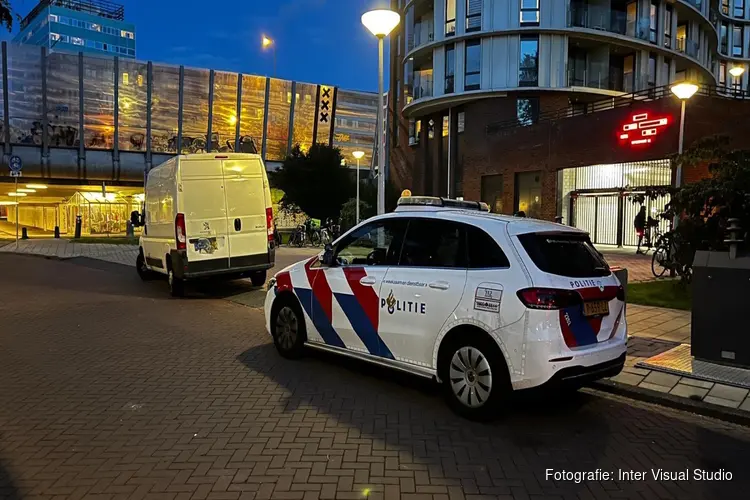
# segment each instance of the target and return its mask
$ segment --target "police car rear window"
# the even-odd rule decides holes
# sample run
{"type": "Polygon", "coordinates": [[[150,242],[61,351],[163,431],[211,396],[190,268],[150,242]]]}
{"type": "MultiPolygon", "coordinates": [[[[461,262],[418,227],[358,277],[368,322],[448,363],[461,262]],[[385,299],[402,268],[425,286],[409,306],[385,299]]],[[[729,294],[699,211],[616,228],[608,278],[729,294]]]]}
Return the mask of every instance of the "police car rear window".
{"type": "Polygon", "coordinates": [[[530,233],[517,236],[519,240],[534,263],[541,271],[560,276],[581,278],[586,277],[600,277],[610,275],[609,266],[591,243],[588,236],[569,233],[548,234],[530,233]]]}

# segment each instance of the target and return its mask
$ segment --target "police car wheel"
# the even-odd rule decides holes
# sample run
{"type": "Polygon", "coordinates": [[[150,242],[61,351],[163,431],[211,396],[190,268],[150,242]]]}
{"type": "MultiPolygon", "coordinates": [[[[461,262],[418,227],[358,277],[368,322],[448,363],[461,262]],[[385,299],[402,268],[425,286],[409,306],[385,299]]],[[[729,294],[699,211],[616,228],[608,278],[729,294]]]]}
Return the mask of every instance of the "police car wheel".
{"type": "Polygon", "coordinates": [[[500,404],[508,395],[510,391],[508,372],[500,350],[488,339],[479,337],[469,340],[459,341],[450,346],[443,360],[448,365],[443,367],[442,376],[445,394],[450,407],[460,415],[473,420],[488,420],[498,416],[500,412],[500,404]]]}
{"type": "Polygon", "coordinates": [[[305,321],[299,305],[290,299],[282,299],[282,302],[274,306],[271,317],[271,323],[272,335],[275,347],[281,356],[290,359],[296,359],[302,356],[306,338],[305,321]]]}

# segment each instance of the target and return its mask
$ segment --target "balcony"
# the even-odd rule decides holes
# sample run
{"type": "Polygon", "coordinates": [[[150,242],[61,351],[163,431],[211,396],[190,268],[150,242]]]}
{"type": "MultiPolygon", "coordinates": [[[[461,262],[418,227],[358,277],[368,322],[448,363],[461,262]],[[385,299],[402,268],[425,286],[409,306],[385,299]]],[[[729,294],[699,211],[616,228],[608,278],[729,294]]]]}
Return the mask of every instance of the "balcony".
{"type": "Polygon", "coordinates": [[[698,43],[693,41],[686,38],[676,38],[676,50],[689,56],[697,60],[699,51],[699,47],[698,43]]]}
{"type": "Polygon", "coordinates": [[[429,76],[419,76],[419,74],[415,73],[415,79],[412,88],[412,95],[414,100],[433,96],[433,78],[431,72],[429,76]]]}
{"type": "Polygon", "coordinates": [[[570,6],[567,13],[567,23],[568,27],[584,28],[602,31],[637,38],[642,40],[649,41],[651,37],[649,21],[648,19],[637,21],[633,20],[629,20],[626,12],[624,11],[605,9],[590,5],[577,3],[570,6]]]}
{"type": "Polygon", "coordinates": [[[594,68],[585,68],[582,70],[572,67],[568,69],[568,86],[586,87],[591,88],[623,92],[628,91],[632,91],[632,81],[629,86],[625,84],[625,79],[623,74],[618,74],[615,67],[612,72],[608,69],[598,70],[594,68]]]}
{"type": "Polygon", "coordinates": [[[410,49],[419,47],[420,46],[434,41],[434,32],[431,25],[429,30],[423,30],[418,23],[415,27],[415,31],[414,36],[413,45],[410,49]]]}

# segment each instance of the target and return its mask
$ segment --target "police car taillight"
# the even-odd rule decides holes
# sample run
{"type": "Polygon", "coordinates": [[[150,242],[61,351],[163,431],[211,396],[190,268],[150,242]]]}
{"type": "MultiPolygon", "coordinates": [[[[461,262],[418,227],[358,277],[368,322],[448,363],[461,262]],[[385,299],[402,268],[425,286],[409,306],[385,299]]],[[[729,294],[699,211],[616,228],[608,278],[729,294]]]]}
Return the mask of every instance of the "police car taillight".
{"type": "Polygon", "coordinates": [[[185,250],[187,241],[186,237],[186,233],[185,218],[184,214],[178,213],[175,220],[175,226],[176,246],[178,250],[185,250]]]}
{"type": "Polygon", "coordinates": [[[518,297],[526,307],[530,309],[549,310],[554,310],[563,309],[574,305],[578,305],[582,303],[582,298],[577,292],[569,290],[541,288],[530,288],[524,289],[517,292],[518,297]]]}

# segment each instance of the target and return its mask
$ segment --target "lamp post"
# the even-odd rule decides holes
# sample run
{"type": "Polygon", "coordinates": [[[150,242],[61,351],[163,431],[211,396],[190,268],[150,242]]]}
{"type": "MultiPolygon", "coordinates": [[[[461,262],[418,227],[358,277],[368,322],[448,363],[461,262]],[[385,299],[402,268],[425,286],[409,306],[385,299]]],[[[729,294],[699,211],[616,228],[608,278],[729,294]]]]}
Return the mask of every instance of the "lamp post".
{"type": "Polygon", "coordinates": [[[270,47],[273,53],[273,76],[276,77],[276,54],[275,45],[274,41],[265,35],[262,35],[262,49],[266,49],[270,47]]]}
{"type": "Polygon", "coordinates": [[[744,66],[737,65],[732,67],[729,71],[730,75],[734,77],[735,81],[734,85],[735,95],[739,94],[741,89],[741,78],[745,71],[744,66]]]}
{"type": "Polygon", "coordinates": [[[378,38],[379,53],[378,92],[377,127],[378,149],[378,190],[377,213],[382,215],[385,211],[385,142],[384,138],[385,120],[383,111],[384,105],[383,99],[384,89],[383,73],[384,57],[384,39],[400,23],[400,15],[396,12],[385,9],[371,10],[362,15],[361,22],[370,32],[378,38]]]}
{"type": "Polygon", "coordinates": [[[355,157],[357,166],[356,181],[356,194],[355,225],[359,224],[360,220],[360,159],[365,155],[365,151],[355,151],[351,154],[355,157]]]}
{"type": "MultiPolygon", "coordinates": [[[[695,84],[685,82],[674,85],[671,88],[672,93],[681,100],[681,113],[678,146],[678,160],[675,179],[675,188],[681,187],[682,181],[682,161],[681,156],[683,152],[686,105],[687,100],[691,98],[697,91],[699,87],[695,84]]],[[[673,222],[673,228],[676,229],[679,222],[679,214],[675,214],[673,222]]]]}

